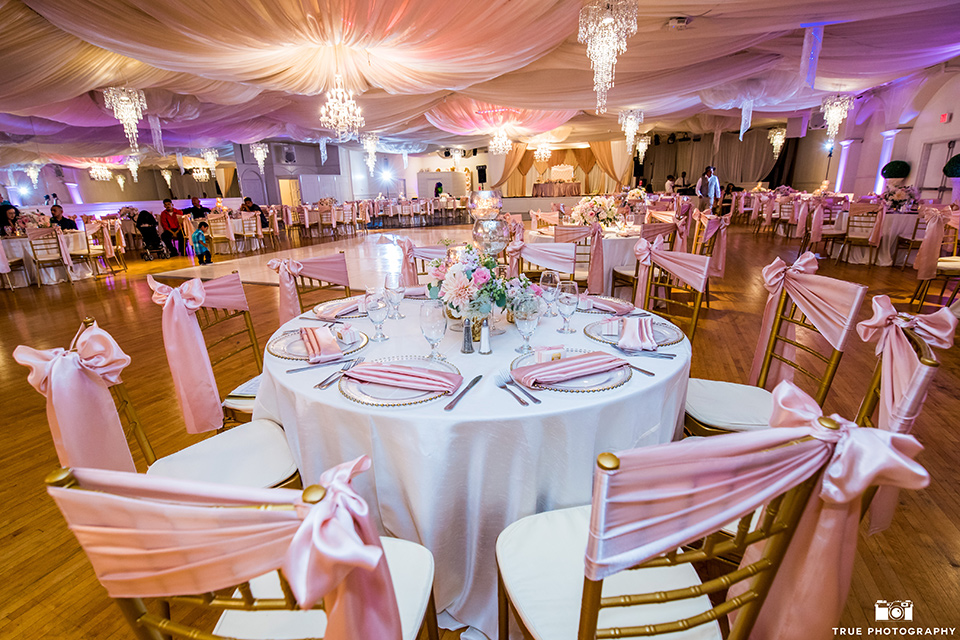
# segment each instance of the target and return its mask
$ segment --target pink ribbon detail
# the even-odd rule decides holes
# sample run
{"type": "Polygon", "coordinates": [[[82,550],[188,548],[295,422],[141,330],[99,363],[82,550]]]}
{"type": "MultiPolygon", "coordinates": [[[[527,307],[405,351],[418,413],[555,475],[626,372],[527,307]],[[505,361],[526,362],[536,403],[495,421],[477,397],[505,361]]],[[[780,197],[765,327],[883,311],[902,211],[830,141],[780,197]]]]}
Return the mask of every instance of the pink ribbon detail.
{"type": "Polygon", "coordinates": [[[278,273],[279,281],[279,311],[280,323],[283,324],[297,317],[301,312],[300,302],[297,293],[295,277],[300,274],[303,266],[300,262],[290,259],[273,259],[268,262],[267,266],[278,273]]]}
{"type": "Polygon", "coordinates": [[[349,287],[350,284],[345,254],[340,253],[332,255],[299,260],[302,266],[300,275],[333,284],[349,287]]]}
{"type": "Polygon", "coordinates": [[[707,282],[710,259],[706,256],[675,251],[668,251],[663,249],[663,237],[658,235],[652,244],[644,237],[640,238],[634,248],[634,252],[640,266],[638,274],[638,282],[634,304],[640,308],[645,308],[648,273],[651,266],[654,262],[659,266],[688,285],[699,291],[704,291],[707,282]]]}
{"type": "Polygon", "coordinates": [[[914,262],[914,267],[917,271],[917,280],[928,280],[936,277],[937,263],[940,257],[945,228],[955,214],[950,208],[940,208],[931,206],[921,208],[918,215],[922,215],[927,221],[925,234],[914,262]]]}
{"type": "Polygon", "coordinates": [[[574,243],[585,237],[590,237],[591,242],[590,251],[590,262],[588,276],[588,291],[598,295],[605,293],[603,286],[604,272],[603,241],[603,229],[599,223],[595,222],[588,226],[555,226],[555,243],[574,243]]]}
{"type": "Polygon", "coordinates": [[[559,243],[525,244],[522,240],[510,242],[505,249],[508,260],[508,278],[518,277],[520,270],[520,261],[521,257],[534,264],[563,273],[572,273],[575,268],[575,259],[576,245],[571,243],[559,243]]]}

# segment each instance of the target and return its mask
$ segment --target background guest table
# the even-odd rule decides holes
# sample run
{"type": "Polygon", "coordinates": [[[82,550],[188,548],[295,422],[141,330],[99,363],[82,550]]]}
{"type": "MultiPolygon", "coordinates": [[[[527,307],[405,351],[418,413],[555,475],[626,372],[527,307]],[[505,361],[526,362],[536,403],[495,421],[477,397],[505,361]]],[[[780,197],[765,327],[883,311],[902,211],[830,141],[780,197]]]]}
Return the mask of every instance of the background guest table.
{"type": "MultiPolygon", "coordinates": [[[[15,271],[9,274],[13,287],[24,287],[37,282],[38,272],[28,238],[24,236],[15,236],[2,238],[4,252],[8,260],[23,258],[27,278],[26,280],[23,271],[15,271]]],[[[50,285],[67,281],[67,275],[63,267],[46,267],[41,269],[39,274],[42,284],[50,285]]],[[[70,252],[86,250],[84,233],[80,231],[64,231],[63,235],[66,247],[70,252]]],[[[71,269],[73,280],[92,278],[94,273],[89,265],[81,263],[75,261],[71,269]]]]}
{"type": "MultiPolygon", "coordinates": [[[[322,470],[365,453],[373,458],[373,469],[354,481],[386,534],[421,543],[433,552],[436,562],[437,608],[492,638],[496,638],[496,570],[494,549],[497,536],[510,523],[534,513],[589,503],[596,457],[599,453],[669,442],[679,431],[692,351],[687,339],[661,350],[678,354],[675,359],[629,358],[632,363],[656,374],[653,378],[635,372],[622,387],[594,393],[535,392],[543,404],[524,407],[494,384],[497,372],[508,369],[522,340],[514,326],[507,324],[505,334],[492,336],[493,355],[460,354],[463,334],[449,329],[439,349],[459,370],[466,384],[478,374],[484,377],[451,412],[442,410],[451,398],[406,407],[380,408],[358,404],[344,397],[336,386],[320,391],[313,386],[338,368],[335,364],[309,372],[287,374],[287,369],[307,364],[265,355],[263,377],[253,417],[273,419],[283,425],[305,484],[317,482],[322,470]]],[[[420,301],[406,300],[400,306],[406,319],[385,321],[389,341],[369,344],[358,353],[368,360],[400,355],[427,355],[429,348],[419,329],[420,301]]],[[[582,328],[607,316],[577,311],[571,322],[577,334],[558,334],[561,318],[543,318],[530,343],[615,353],[613,349],[585,336],[582,328]]],[[[322,326],[316,322],[294,319],[279,329],[284,332],[302,326],[322,326]]],[[[368,319],[347,320],[370,336],[373,330],[368,319]]]]}
{"type": "MultiPolygon", "coordinates": [[[[614,267],[635,266],[637,261],[634,249],[640,236],[619,236],[616,230],[605,231],[603,240],[604,262],[604,290],[602,294],[607,295],[611,294],[614,267]]],[[[539,230],[527,231],[524,237],[525,241],[531,243],[554,242],[554,237],[550,232],[553,227],[544,227],[550,231],[539,230]]]]}
{"type": "MultiPolygon", "coordinates": [[[[917,213],[888,213],[884,217],[881,228],[881,241],[876,253],[876,264],[880,266],[892,266],[898,236],[910,237],[919,218],[917,213]]],[[[867,264],[872,251],[867,247],[861,246],[850,246],[846,260],[851,264],[867,264]]],[[[846,232],[847,226],[847,213],[843,212],[838,218],[837,228],[846,232]]],[[[831,257],[835,257],[839,254],[840,243],[835,243],[831,257]]],[[[911,252],[907,265],[911,264],[916,256],[916,250],[911,252]]],[[[902,262],[904,256],[902,252],[898,259],[898,265],[902,262]]],[[[918,240],[922,239],[923,231],[919,232],[918,240]]]]}
{"type": "Polygon", "coordinates": [[[540,183],[533,185],[532,197],[575,197],[581,195],[581,183],[540,183]]]}

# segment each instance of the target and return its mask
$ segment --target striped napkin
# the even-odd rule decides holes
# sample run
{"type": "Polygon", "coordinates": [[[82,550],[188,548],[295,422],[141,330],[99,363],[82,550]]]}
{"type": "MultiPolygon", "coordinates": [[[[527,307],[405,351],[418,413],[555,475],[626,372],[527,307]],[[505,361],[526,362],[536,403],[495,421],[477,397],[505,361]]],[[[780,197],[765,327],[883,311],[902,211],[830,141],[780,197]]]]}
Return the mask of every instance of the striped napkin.
{"type": "Polygon", "coordinates": [[[647,316],[645,317],[632,317],[623,319],[623,327],[618,346],[624,349],[657,351],[657,345],[653,331],[653,322],[652,317],[647,316]]]}
{"type": "Polygon", "coordinates": [[[343,374],[348,377],[359,381],[408,389],[428,391],[439,391],[449,394],[457,390],[461,384],[463,379],[459,374],[403,365],[384,363],[363,363],[348,370],[343,374]]]}
{"type": "Polygon", "coordinates": [[[357,311],[361,300],[360,298],[355,298],[336,305],[325,306],[322,314],[315,311],[315,315],[322,320],[331,321],[337,320],[339,316],[357,311]]]}
{"type": "Polygon", "coordinates": [[[336,339],[330,329],[326,327],[302,327],[300,330],[300,335],[305,345],[310,363],[317,364],[337,360],[342,358],[342,352],[336,339]]]}
{"type": "Polygon", "coordinates": [[[628,365],[626,361],[606,353],[598,351],[541,364],[532,364],[514,369],[511,374],[515,381],[529,388],[533,388],[535,384],[550,384],[574,379],[593,374],[611,370],[628,365]]]}
{"type": "Polygon", "coordinates": [[[612,313],[616,315],[625,315],[635,310],[635,306],[625,302],[621,302],[590,296],[588,299],[592,305],[592,308],[612,313]]]}

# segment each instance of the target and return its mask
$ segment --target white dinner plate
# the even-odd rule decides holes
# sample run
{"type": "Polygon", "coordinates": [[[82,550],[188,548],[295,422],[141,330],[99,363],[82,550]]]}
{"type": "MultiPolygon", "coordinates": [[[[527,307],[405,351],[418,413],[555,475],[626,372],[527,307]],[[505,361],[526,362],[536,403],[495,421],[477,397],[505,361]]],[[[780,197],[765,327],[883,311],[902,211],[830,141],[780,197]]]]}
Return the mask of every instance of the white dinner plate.
{"type": "MultiPolygon", "coordinates": [[[[324,314],[324,310],[330,308],[341,305],[348,300],[362,300],[363,296],[354,296],[350,298],[344,298],[327,301],[316,305],[313,310],[317,317],[322,317],[324,314]]],[[[366,312],[353,311],[354,312],[337,316],[337,318],[341,319],[345,318],[350,319],[363,318],[367,317],[366,312]]]]}
{"type": "MultiPolygon", "coordinates": [[[[607,296],[591,296],[589,297],[608,301],[621,303],[633,306],[634,305],[630,301],[615,297],[607,296]]],[[[577,311],[582,313],[601,314],[609,314],[610,312],[596,308],[588,309],[578,308],[577,311]]]]}
{"type": "MultiPolygon", "coordinates": [[[[654,320],[652,321],[653,327],[654,338],[658,346],[667,346],[679,343],[685,338],[684,334],[679,328],[674,325],[654,320]]],[[[599,321],[587,325],[583,330],[586,336],[594,340],[607,344],[616,345],[619,341],[619,331],[617,336],[605,335],[601,334],[601,324],[605,321],[599,321]]]]}
{"type": "MultiPolygon", "coordinates": [[[[390,407],[407,406],[427,402],[446,395],[445,392],[416,390],[360,381],[342,375],[339,382],[339,390],[346,398],[361,404],[379,407],[390,407]]],[[[459,370],[453,365],[446,361],[432,360],[426,356],[396,356],[375,360],[370,363],[388,363],[460,374],[459,370]]]]}
{"type": "MultiPolygon", "coordinates": [[[[631,379],[632,369],[626,364],[616,369],[589,375],[561,382],[545,385],[536,384],[534,388],[573,393],[583,393],[604,391],[614,389],[621,386],[631,379]]],[[[510,366],[511,370],[536,363],[536,353],[521,355],[513,361],[510,366]]],[[[591,350],[577,349],[566,349],[567,354],[582,354],[591,353],[591,350]]]]}
{"type": "MultiPolygon", "coordinates": [[[[306,347],[297,330],[283,333],[272,339],[267,346],[268,353],[282,359],[305,361],[309,360],[306,347]]],[[[356,342],[346,343],[336,339],[344,356],[355,353],[364,347],[370,340],[365,333],[358,331],[360,337],[356,342]]]]}

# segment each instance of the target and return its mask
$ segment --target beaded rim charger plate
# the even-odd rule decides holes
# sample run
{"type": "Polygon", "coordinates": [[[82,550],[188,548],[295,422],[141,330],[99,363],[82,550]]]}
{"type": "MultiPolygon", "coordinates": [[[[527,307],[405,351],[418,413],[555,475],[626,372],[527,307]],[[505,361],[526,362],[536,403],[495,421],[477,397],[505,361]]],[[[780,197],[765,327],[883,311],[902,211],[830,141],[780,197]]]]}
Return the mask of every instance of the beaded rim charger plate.
{"type": "MultiPolygon", "coordinates": [[[[341,375],[338,387],[342,395],[348,399],[361,404],[378,407],[395,407],[415,405],[431,401],[448,394],[441,391],[427,391],[403,388],[360,381],[341,375]]],[[[460,374],[459,369],[445,360],[433,360],[426,356],[395,356],[372,361],[372,363],[387,363],[428,369],[460,374]]]]}
{"type": "MultiPolygon", "coordinates": [[[[361,302],[364,296],[354,296],[349,298],[341,298],[323,302],[315,306],[313,310],[317,317],[322,317],[325,309],[331,308],[342,304],[349,300],[351,301],[356,300],[361,302]]],[[[347,319],[366,318],[367,316],[366,312],[354,311],[354,312],[343,314],[337,316],[338,319],[347,319]]]]}
{"type": "MultiPolygon", "coordinates": [[[[308,361],[309,359],[306,348],[299,334],[299,330],[285,332],[271,339],[267,345],[267,352],[276,357],[287,360],[308,361]]],[[[358,331],[360,338],[354,343],[345,343],[337,338],[337,342],[341,349],[343,356],[356,353],[369,343],[369,338],[365,333],[358,331]]]]}
{"type": "MultiPolygon", "coordinates": [[[[609,296],[589,296],[592,298],[630,305],[633,306],[630,301],[620,298],[609,296]]],[[[587,309],[579,308],[578,306],[577,312],[581,313],[600,314],[609,314],[609,311],[603,310],[597,308],[587,309]]]]}
{"type": "MultiPolygon", "coordinates": [[[[679,328],[674,325],[653,320],[653,328],[654,338],[658,346],[667,346],[679,343],[684,339],[685,335],[679,328]]],[[[585,326],[583,332],[587,337],[599,342],[612,345],[618,344],[619,340],[619,331],[617,336],[603,335],[601,332],[602,324],[606,321],[598,321],[585,326]]]]}
{"type": "MultiPolygon", "coordinates": [[[[535,388],[540,389],[571,393],[585,393],[605,391],[617,388],[621,386],[632,378],[632,370],[626,363],[621,367],[607,371],[588,375],[560,382],[542,385],[536,383],[535,388]]],[[[522,355],[514,360],[510,366],[510,370],[536,363],[536,353],[522,355]]],[[[574,354],[578,355],[590,353],[594,350],[576,349],[566,349],[567,354],[574,354]]]]}

